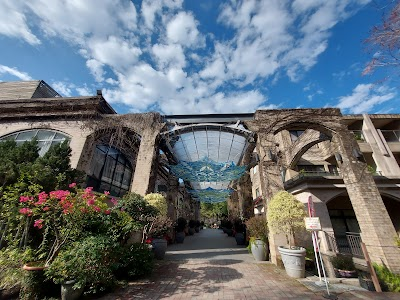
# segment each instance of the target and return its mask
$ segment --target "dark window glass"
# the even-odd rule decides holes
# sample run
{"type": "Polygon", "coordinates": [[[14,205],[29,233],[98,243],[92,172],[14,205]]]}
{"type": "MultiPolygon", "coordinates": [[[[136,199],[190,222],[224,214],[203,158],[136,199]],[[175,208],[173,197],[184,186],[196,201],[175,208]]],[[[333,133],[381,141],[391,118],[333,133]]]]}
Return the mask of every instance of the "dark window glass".
{"type": "Polygon", "coordinates": [[[126,193],[129,189],[132,177],[132,168],[126,157],[117,149],[104,145],[97,145],[93,156],[90,175],[87,181],[87,186],[93,186],[94,190],[100,192],[109,191],[111,195],[119,197],[126,193]]]}

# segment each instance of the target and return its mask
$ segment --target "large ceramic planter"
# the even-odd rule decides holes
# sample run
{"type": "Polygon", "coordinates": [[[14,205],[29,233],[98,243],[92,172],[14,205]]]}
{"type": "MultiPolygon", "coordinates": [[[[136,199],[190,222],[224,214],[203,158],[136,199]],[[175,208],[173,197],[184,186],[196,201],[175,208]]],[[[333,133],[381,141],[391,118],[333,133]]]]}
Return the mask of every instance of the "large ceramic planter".
{"type": "Polygon", "coordinates": [[[305,263],[306,249],[301,247],[298,248],[300,249],[291,249],[284,247],[279,246],[278,249],[281,255],[283,263],[285,267],[286,272],[290,277],[297,278],[304,278],[305,276],[305,263]]]}
{"type": "Polygon", "coordinates": [[[185,234],[182,230],[182,232],[176,232],[175,239],[176,243],[183,243],[185,238],[185,234]]]}
{"type": "Polygon", "coordinates": [[[195,231],[195,228],[191,228],[190,226],[189,231],[189,235],[194,235],[195,231]]]}
{"type": "Polygon", "coordinates": [[[244,234],[239,232],[240,233],[236,233],[235,236],[236,241],[237,245],[245,245],[245,238],[244,234]]]}
{"type": "Polygon", "coordinates": [[[74,300],[79,299],[79,298],[82,294],[84,290],[84,286],[80,287],[82,288],[74,289],[73,287],[75,283],[75,280],[71,280],[66,282],[61,285],[61,299],[64,300],[74,300]]]}
{"type": "Polygon", "coordinates": [[[200,227],[195,227],[195,232],[198,233],[200,232],[200,227]]]}
{"type": "Polygon", "coordinates": [[[155,258],[161,260],[164,258],[166,252],[167,246],[167,241],[164,239],[162,239],[156,238],[152,240],[152,247],[155,258]]]}
{"type": "Polygon", "coordinates": [[[255,240],[251,242],[251,251],[255,260],[258,261],[265,261],[267,260],[268,246],[263,240],[259,239],[255,239],[255,240]]]}

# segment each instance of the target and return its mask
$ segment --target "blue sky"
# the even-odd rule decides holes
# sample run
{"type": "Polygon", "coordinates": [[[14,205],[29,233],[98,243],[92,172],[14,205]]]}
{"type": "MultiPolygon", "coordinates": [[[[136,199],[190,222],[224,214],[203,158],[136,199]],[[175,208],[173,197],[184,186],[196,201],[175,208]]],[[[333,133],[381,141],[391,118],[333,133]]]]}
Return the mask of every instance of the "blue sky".
{"type": "Polygon", "coordinates": [[[97,89],[102,89],[104,97],[119,113],[156,111],[167,114],[254,112],[257,108],[296,108],[339,107],[344,114],[363,113],[400,113],[398,97],[398,83],[389,76],[389,70],[379,70],[372,75],[362,76],[362,71],[373,55],[365,50],[364,41],[373,25],[379,24],[382,12],[377,8],[376,1],[362,0],[264,0],[228,1],[206,0],[156,0],[134,1],[112,0],[77,0],[61,1],[29,0],[0,0],[0,81],[31,80],[43,79],[63,96],[94,95],[97,89]]]}

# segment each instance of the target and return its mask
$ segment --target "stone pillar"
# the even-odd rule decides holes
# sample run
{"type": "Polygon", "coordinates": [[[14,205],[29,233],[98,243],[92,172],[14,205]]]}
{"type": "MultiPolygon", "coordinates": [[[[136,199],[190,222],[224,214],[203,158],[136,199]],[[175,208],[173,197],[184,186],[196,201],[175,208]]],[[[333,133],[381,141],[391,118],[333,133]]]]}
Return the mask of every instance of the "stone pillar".
{"type": "Polygon", "coordinates": [[[239,208],[240,216],[246,219],[247,219],[254,215],[253,203],[252,194],[252,185],[249,173],[245,173],[240,180],[237,186],[239,202],[239,208]]]}
{"type": "Polygon", "coordinates": [[[153,192],[157,173],[157,162],[158,152],[157,137],[160,131],[150,128],[145,130],[142,134],[141,139],[139,150],[137,157],[136,165],[134,174],[131,186],[131,192],[134,192],[144,196],[148,193],[153,192]]]}
{"type": "Polygon", "coordinates": [[[177,218],[177,201],[179,193],[179,183],[176,177],[170,174],[168,177],[168,190],[167,194],[168,210],[168,215],[172,220],[176,220],[177,218]]]}
{"type": "MultiPolygon", "coordinates": [[[[265,211],[266,213],[268,209],[268,202],[272,197],[276,193],[284,188],[280,169],[277,162],[278,158],[276,154],[276,147],[273,133],[258,133],[257,149],[260,159],[259,167],[262,192],[265,211]]],[[[270,232],[269,235],[269,245],[271,261],[276,265],[280,264],[279,258],[278,246],[286,245],[287,244],[285,236],[282,234],[274,234],[270,232]]]]}
{"type": "Polygon", "coordinates": [[[371,174],[367,171],[367,166],[358,156],[359,147],[352,134],[345,129],[342,129],[335,135],[333,140],[337,145],[343,161],[340,166],[344,182],[361,230],[361,237],[366,246],[372,261],[380,264],[384,263],[392,271],[396,273],[400,273],[400,251],[394,244],[394,239],[396,232],[382,199],[378,189],[371,174]]]}

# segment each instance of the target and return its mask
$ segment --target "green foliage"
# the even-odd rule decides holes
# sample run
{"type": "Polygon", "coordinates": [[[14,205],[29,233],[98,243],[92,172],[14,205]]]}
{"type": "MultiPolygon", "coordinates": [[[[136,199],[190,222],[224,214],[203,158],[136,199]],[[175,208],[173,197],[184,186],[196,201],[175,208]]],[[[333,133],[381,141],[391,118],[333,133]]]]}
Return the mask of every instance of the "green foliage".
{"type": "Polygon", "coordinates": [[[47,277],[52,279],[56,283],[60,283],[73,279],[77,282],[73,285],[77,288],[86,285],[89,287],[89,292],[95,292],[104,290],[111,287],[115,284],[115,278],[113,271],[117,269],[118,264],[119,244],[114,242],[109,237],[99,235],[97,236],[89,236],[72,244],[70,248],[61,252],[60,253],[45,272],[47,277]]]}
{"type": "Polygon", "coordinates": [[[304,205],[300,202],[291,194],[286,191],[280,191],[274,195],[268,204],[267,217],[268,222],[269,230],[274,233],[284,233],[286,236],[288,245],[290,246],[290,237],[295,238],[295,233],[305,228],[304,219],[306,216],[304,205]]]}
{"type": "Polygon", "coordinates": [[[398,247],[400,247],[400,237],[398,236],[396,236],[395,239],[395,245],[398,247]]]}
{"type": "Polygon", "coordinates": [[[354,263],[351,256],[341,254],[337,254],[337,255],[331,258],[331,262],[334,268],[341,270],[345,270],[350,271],[356,270],[354,263]]]}
{"type": "Polygon", "coordinates": [[[268,237],[268,227],[267,222],[265,218],[261,216],[255,216],[246,221],[246,226],[250,237],[254,237],[256,239],[260,239],[266,242],[268,237]]]}
{"type": "Polygon", "coordinates": [[[150,193],[146,195],[145,194],[144,198],[149,204],[155,208],[156,208],[160,215],[165,216],[167,216],[168,210],[168,206],[167,202],[165,198],[162,194],[156,193],[150,193]]]}
{"type": "Polygon", "coordinates": [[[187,225],[187,220],[185,218],[181,217],[180,217],[176,220],[175,229],[178,232],[183,232],[187,225]]]}
{"type": "Polygon", "coordinates": [[[400,275],[392,273],[386,266],[374,263],[373,265],[380,283],[382,288],[382,290],[392,292],[400,292],[400,275]]]}
{"type": "Polygon", "coordinates": [[[126,212],[135,220],[141,220],[147,217],[155,217],[158,213],[157,209],[149,204],[141,195],[134,193],[126,193],[118,202],[116,207],[126,212]]]}
{"type": "Polygon", "coordinates": [[[24,278],[24,272],[21,267],[26,263],[30,261],[34,258],[34,254],[32,249],[28,248],[23,250],[16,248],[8,247],[0,251],[0,289],[10,289],[16,287],[21,286],[24,278]]]}
{"type": "Polygon", "coordinates": [[[43,156],[38,158],[33,165],[34,175],[38,183],[42,185],[44,191],[50,191],[54,189],[67,189],[69,184],[72,182],[83,182],[82,173],[71,168],[70,163],[71,149],[69,146],[67,140],[62,143],[54,145],[43,156]]]}
{"type": "Polygon", "coordinates": [[[137,278],[149,275],[152,273],[154,266],[154,256],[148,245],[138,243],[140,244],[133,244],[128,247],[122,247],[119,262],[119,266],[116,274],[120,278],[136,279],[137,278]]]}
{"type": "Polygon", "coordinates": [[[227,204],[227,202],[213,203],[209,203],[201,202],[200,204],[201,212],[200,210],[202,218],[213,219],[220,219],[223,217],[228,215],[227,204]]]}

